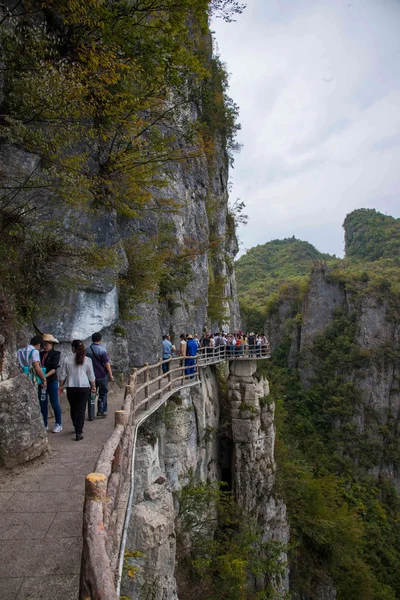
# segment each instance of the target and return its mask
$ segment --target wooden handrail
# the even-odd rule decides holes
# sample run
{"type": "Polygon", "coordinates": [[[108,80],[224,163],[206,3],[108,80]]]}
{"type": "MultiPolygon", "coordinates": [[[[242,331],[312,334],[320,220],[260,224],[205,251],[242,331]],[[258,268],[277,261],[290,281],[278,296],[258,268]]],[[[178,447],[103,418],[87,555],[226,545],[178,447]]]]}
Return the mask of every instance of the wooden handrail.
{"type": "Polygon", "coordinates": [[[257,360],[269,358],[269,347],[263,346],[239,347],[221,346],[216,348],[199,348],[198,354],[193,357],[174,356],[151,365],[147,364],[140,368],[133,369],[126,387],[122,410],[116,412],[115,427],[109,439],[104,446],[96,463],[95,472],[87,476],[83,522],[83,545],[80,590],[80,600],[104,598],[104,600],[118,600],[118,594],[114,587],[117,573],[119,582],[122,561],[120,547],[130,510],[131,492],[127,493],[127,482],[132,490],[133,460],[137,428],[146,418],[161,406],[176,391],[199,384],[201,369],[224,361],[245,360],[257,360]],[[186,359],[193,360],[193,365],[186,364],[186,359]],[[168,364],[168,370],[163,372],[164,364],[168,364]],[[187,374],[189,369],[194,371],[187,374]]]}

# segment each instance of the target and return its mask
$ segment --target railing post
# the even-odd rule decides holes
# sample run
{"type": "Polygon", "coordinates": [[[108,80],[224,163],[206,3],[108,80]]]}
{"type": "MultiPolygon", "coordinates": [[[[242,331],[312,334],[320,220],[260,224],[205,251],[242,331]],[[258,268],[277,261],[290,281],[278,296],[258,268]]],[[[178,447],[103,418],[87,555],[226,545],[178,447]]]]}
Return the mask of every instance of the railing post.
{"type": "Polygon", "coordinates": [[[118,410],[116,411],[115,412],[115,426],[119,425],[126,426],[128,422],[128,415],[126,411],[124,410],[118,410]]]}
{"type": "Polygon", "coordinates": [[[103,474],[94,472],[87,475],[85,481],[85,496],[86,500],[95,500],[99,501],[104,502],[106,498],[107,484],[107,477],[103,474]]]}
{"type": "Polygon", "coordinates": [[[130,379],[130,384],[132,388],[132,396],[131,413],[132,415],[131,419],[131,423],[133,423],[135,416],[136,404],[136,400],[137,378],[137,368],[134,368],[130,379]]]}
{"type": "Polygon", "coordinates": [[[185,385],[184,384],[184,369],[185,359],[183,356],[181,366],[181,386],[185,385]]]}
{"type": "Polygon", "coordinates": [[[168,386],[168,390],[169,392],[172,388],[171,381],[171,373],[170,369],[171,365],[171,360],[168,364],[169,368],[167,374],[168,386]]]}
{"type": "MultiPolygon", "coordinates": [[[[144,391],[146,400],[149,396],[149,390],[150,372],[150,368],[149,363],[145,363],[144,365],[146,368],[145,375],[145,379],[146,385],[144,391]]],[[[148,407],[148,402],[146,402],[143,409],[148,410],[149,406],[148,407]]]]}
{"type": "Polygon", "coordinates": [[[159,376],[158,385],[158,399],[160,400],[162,396],[162,389],[161,391],[162,385],[162,379],[159,378],[162,377],[162,360],[160,364],[158,367],[158,378],[159,376]]]}

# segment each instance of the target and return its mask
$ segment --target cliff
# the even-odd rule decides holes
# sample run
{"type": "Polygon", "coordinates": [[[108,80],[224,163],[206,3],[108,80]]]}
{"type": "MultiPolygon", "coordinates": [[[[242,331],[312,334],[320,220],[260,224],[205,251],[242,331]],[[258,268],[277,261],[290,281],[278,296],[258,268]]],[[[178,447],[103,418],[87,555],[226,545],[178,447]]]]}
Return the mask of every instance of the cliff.
{"type": "MultiPolygon", "coordinates": [[[[146,2],[139,7],[121,0],[102,7],[96,2],[26,4],[22,13],[13,1],[1,6],[3,24],[0,47],[3,66],[0,93],[2,104],[2,136],[0,142],[0,170],[3,192],[0,201],[0,332],[4,339],[0,347],[0,385],[15,374],[14,360],[16,348],[24,345],[35,332],[50,332],[60,340],[63,352],[70,352],[70,340],[78,337],[88,343],[93,331],[101,331],[115,370],[125,375],[131,367],[159,359],[162,335],[169,332],[176,342],[180,334],[225,326],[235,330],[240,324],[232,259],[238,248],[228,213],[228,170],[235,144],[237,108],[228,96],[226,74],[219,59],[213,55],[208,20],[212,8],[208,2],[168,3],[146,2]]],[[[241,10],[239,6],[214,4],[225,17],[241,10]]],[[[5,426],[1,438],[11,435],[5,426]]]]}
{"type": "Polygon", "coordinates": [[[255,372],[256,366],[245,361],[231,365],[231,373],[226,381],[226,373],[217,374],[213,367],[203,370],[201,386],[174,395],[164,408],[153,415],[140,429],[135,465],[135,502],[129,525],[122,594],[129,598],[164,600],[199,598],[220,598],[224,588],[232,594],[238,585],[252,597],[256,592],[273,593],[276,598],[283,596],[287,587],[285,564],[288,530],[284,503],[276,500],[272,492],[275,476],[274,445],[274,403],[268,402],[269,384],[255,372]],[[237,547],[235,537],[244,524],[232,527],[238,507],[247,523],[255,523],[251,538],[240,537],[242,548],[237,547]],[[229,489],[233,492],[237,505],[233,512],[229,499],[229,489]],[[223,541],[224,527],[232,528],[227,543],[223,541]],[[227,491],[218,491],[221,479],[227,483],[227,491]],[[229,514],[229,521],[222,523],[226,509],[229,514]],[[221,381],[227,386],[224,397],[221,381]],[[258,570],[251,567],[259,559],[258,570]],[[240,560],[241,570],[234,573],[240,560]]]}
{"type": "Polygon", "coordinates": [[[279,493],[287,504],[292,542],[297,543],[297,549],[290,561],[291,588],[298,598],[318,598],[327,596],[340,598],[397,597],[400,583],[395,573],[398,554],[397,546],[400,483],[398,466],[400,405],[398,383],[400,375],[398,313],[399,305],[398,274],[392,264],[345,263],[330,267],[323,263],[316,264],[311,273],[307,291],[303,293],[295,286],[285,290],[267,318],[266,327],[274,346],[272,369],[265,375],[271,380],[275,400],[280,408],[278,427],[278,465],[279,493]],[[329,530],[328,521],[334,529],[329,530]]]}

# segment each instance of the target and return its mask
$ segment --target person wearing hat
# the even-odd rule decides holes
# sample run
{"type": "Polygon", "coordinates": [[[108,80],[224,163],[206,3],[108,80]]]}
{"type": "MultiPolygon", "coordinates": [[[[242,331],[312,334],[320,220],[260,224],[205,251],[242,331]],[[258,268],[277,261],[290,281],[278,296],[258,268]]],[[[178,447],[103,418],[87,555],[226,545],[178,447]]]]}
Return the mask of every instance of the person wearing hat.
{"type": "Polygon", "coordinates": [[[44,400],[41,394],[42,388],[39,384],[39,398],[40,406],[45,428],[48,429],[48,399],[54,411],[55,419],[55,425],[53,429],[54,434],[62,431],[62,414],[58,397],[58,381],[57,372],[60,362],[60,352],[54,349],[54,345],[59,343],[57,339],[51,334],[45,334],[42,336],[44,349],[40,353],[40,366],[45,369],[47,386],[47,393],[44,400]]]}

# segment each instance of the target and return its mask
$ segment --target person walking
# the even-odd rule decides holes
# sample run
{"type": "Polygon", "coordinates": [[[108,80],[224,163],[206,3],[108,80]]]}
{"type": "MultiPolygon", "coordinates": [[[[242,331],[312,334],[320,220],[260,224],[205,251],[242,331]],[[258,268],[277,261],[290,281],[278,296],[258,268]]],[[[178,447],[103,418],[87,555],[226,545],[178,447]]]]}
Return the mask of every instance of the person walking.
{"type": "Polygon", "coordinates": [[[249,352],[250,356],[254,356],[256,352],[256,335],[252,332],[251,331],[248,337],[249,347],[249,352]]]}
{"type": "Polygon", "coordinates": [[[180,337],[179,353],[182,358],[184,358],[186,355],[186,345],[187,347],[186,336],[183,334],[181,334],[180,337]]]}
{"type": "Polygon", "coordinates": [[[18,361],[23,372],[33,381],[34,381],[35,376],[38,382],[40,381],[43,388],[47,388],[47,383],[45,375],[40,364],[40,350],[44,339],[40,335],[35,335],[27,346],[18,350],[17,355],[18,361]]]}
{"type": "Polygon", "coordinates": [[[194,377],[194,370],[195,372],[194,366],[196,361],[195,357],[197,354],[198,346],[190,333],[187,337],[186,357],[185,362],[185,375],[189,376],[192,380],[194,377]]]}
{"type": "Polygon", "coordinates": [[[79,441],[83,439],[83,430],[85,415],[85,410],[89,395],[89,391],[96,393],[96,386],[92,360],[86,356],[85,346],[81,340],[73,340],[71,346],[72,352],[72,356],[68,356],[63,363],[59,375],[59,393],[62,394],[65,386],[67,390],[67,398],[70,405],[70,412],[76,435],[75,440],[79,441]]]}
{"type": "MultiPolygon", "coordinates": [[[[102,338],[101,333],[97,332],[92,335],[92,343],[89,348],[87,348],[86,354],[92,361],[95,375],[96,387],[99,395],[98,398],[97,417],[103,418],[107,416],[107,407],[108,381],[114,381],[109,358],[106,350],[102,345],[102,338]]],[[[91,409],[90,398],[89,401],[88,409],[89,413],[89,420],[93,420],[94,416],[94,406],[92,411],[91,409]]]]}
{"type": "MultiPolygon", "coordinates": [[[[170,339],[170,335],[163,335],[162,342],[162,361],[170,360],[172,352],[175,351],[175,346],[171,343],[170,339]]],[[[169,370],[169,366],[170,368],[169,362],[163,362],[162,365],[162,369],[163,373],[167,373],[169,370]]]]}
{"type": "Polygon", "coordinates": [[[58,433],[62,431],[62,413],[59,402],[58,395],[58,383],[57,372],[60,362],[60,352],[54,349],[55,344],[59,343],[57,339],[51,334],[42,334],[44,350],[40,351],[40,364],[45,375],[47,386],[47,394],[42,394],[43,385],[39,384],[38,394],[41,412],[46,430],[48,429],[48,403],[49,399],[54,412],[55,420],[55,425],[53,429],[53,433],[58,433]]]}

